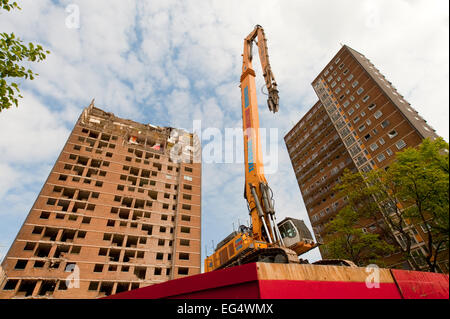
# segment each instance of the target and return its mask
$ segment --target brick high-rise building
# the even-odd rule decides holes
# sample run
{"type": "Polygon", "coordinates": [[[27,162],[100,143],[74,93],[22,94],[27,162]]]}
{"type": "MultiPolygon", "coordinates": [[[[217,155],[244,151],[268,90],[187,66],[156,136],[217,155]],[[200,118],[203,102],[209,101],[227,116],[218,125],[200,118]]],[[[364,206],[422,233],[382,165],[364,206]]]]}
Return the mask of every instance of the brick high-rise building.
{"type": "Polygon", "coordinates": [[[5,258],[2,267],[4,272],[0,286],[0,298],[95,298],[149,285],[188,275],[200,274],[201,180],[201,168],[198,139],[195,135],[176,129],[143,124],[118,118],[97,108],[92,104],[83,111],[76,124],[30,212],[5,258]]]}
{"type": "MultiPolygon", "coordinates": [[[[426,122],[396,90],[393,86],[376,68],[368,59],[358,52],[344,45],[314,80],[312,84],[319,100],[287,134],[285,140],[298,183],[311,221],[316,238],[323,238],[325,226],[346,203],[337,197],[334,189],[345,168],[354,171],[366,172],[374,168],[385,168],[395,159],[395,153],[405,148],[418,146],[424,138],[437,138],[435,131],[426,122]]],[[[413,246],[418,262],[423,266],[425,261],[421,257],[425,236],[425,227],[418,229],[412,228],[413,237],[416,241],[413,246]]],[[[399,262],[398,256],[387,256],[385,261],[392,266],[399,262]]],[[[438,264],[443,272],[448,272],[448,258],[438,264]]],[[[367,224],[363,230],[376,233],[377,229],[375,224],[367,224]]],[[[321,252],[326,258],[326,252],[321,248],[321,252]]]]}

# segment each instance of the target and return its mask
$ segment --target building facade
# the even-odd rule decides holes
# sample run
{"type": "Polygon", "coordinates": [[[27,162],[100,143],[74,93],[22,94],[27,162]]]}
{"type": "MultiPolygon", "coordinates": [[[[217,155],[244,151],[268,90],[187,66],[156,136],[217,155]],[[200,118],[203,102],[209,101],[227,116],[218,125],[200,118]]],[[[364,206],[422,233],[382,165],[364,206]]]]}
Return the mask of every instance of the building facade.
{"type": "MultiPolygon", "coordinates": [[[[436,133],[393,86],[366,57],[349,47],[344,45],[314,80],[312,84],[319,100],[285,136],[285,141],[302,195],[316,236],[319,240],[324,238],[325,226],[339,211],[345,204],[344,200],[336,197],[334,189],[345,168],[355,172],[365,172],[378,168],[387,168],[395,158],[395,153],[407,147],[416,147],[426,138],[437,138],[436,133]]],[[[425,227],[411,227],[414,242],[413,249],[417,262],[425,267],[422,256],[426,253],[421,247],[425,245],[426,231],[425,227]]],[[[398,265],[401,256],[386,256],[386,262],[391,266],[407,268],[407,264],[398,265]]],[[[377,232],[377,226],[373,223],[365,225],[362,231],[377,232]]],[[[448,273],[448,258],[439,263],[440,270],[448,273]]],[[[321,248],[322,255],[326,258],[326,252],[321,248]]]]}
{"type": "Polygon", "coordinates": [[[200,145],[195,135],[172,128],[141,124],[130,120],[121,119],[97,108],[92,103],[82,113],[2,264],[4,275],[0,287],[0,298],[96,298],[181,277],[200,273],[201,259],[200,255],[201,197],[201,156],[198,156],[200,145]]]}

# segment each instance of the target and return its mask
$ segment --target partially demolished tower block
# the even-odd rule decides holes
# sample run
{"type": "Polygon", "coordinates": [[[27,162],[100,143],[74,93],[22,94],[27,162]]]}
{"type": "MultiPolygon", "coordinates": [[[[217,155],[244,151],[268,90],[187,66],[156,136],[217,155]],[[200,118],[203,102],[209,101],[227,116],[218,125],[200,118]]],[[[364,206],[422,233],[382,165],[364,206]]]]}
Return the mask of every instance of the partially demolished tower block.
{"type": "Polygon", "coordinates": [[[119,118],[97,108],[92,104],[83,111],[76,124],[41,191],[2,264],[5,275],[0,283],[0,298],[97,298],[170,280],[200,273],[201,253],[201,156],[200,143],[195,135],[174,128],[146,125],[119,118]]]}

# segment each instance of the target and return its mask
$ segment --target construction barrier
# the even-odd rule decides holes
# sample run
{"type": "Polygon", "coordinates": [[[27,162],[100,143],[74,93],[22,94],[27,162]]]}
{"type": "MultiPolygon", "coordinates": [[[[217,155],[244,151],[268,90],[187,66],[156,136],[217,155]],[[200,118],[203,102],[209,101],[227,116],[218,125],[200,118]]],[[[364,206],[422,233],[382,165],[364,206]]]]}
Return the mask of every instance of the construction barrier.
{"type": "Polygon", "coordinates": [[[375,280],[371,280],[369,276],[375,275],[365,268],[355,268],[349,267],[301,264],[253,263],[173,280],[129,291],[106,297],[106,299],[158,299],[162,298],[173,299],[421,299],[425,298],[442,299],[449,299],[449,280],[448,275],[402,270],[376,269],[375,280]]]}

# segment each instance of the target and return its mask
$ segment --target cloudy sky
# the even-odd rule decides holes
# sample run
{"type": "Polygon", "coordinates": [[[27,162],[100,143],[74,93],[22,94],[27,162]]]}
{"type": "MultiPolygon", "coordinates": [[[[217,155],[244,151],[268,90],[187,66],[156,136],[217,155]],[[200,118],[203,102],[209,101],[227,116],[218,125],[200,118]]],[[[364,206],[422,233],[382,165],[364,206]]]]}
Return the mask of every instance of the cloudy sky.
{"type": "MultiPolygon", "coordinates": [[[[4,256],[35,200],[81,111],[95,97],[96,106],[119,116],[144,123],[192,129],[192,120],[202,120],[202,129],[217,128],[224,134],[226,128],[241,128],[239,79],[241,70],[243,38],[258,24],[265,28],[272,67],[280,89],[280,111],[275,115],[269,112],[263,95],[259,94],[261,128],[278,128],[278,135],[269,135],[278,139],[277,152],[271,152],[271,159],[277,158],[277,169],[267,177],[274,194],[278,220],[288,216],[303,219],[310,225],[297,183],[282,138],[317,100],[310,83],[344,43],[367,56],[417,111],[448,141],[449,133],[449,63],[449,9],[447,0],[422,0],[258,1],[231,0],[227,1],[111,1],[21,0],[22,11],[0,13],[0,32],[13,32],[23,40],[41,44],[52,52],[47,61],[31,66],[40,76],[35,80],[21,84],[23,97],[20,106],[0,113],[0,256],[4,256]],[[79,28],[71,28],[76,24],[74,7],[79,11],[79,28]]],[[[233,224],[247,222],[248,214],[243,196],[244,180],[242,163],[214,163],[203,165],[202,254],[212,252],[212,240],[216,244],[233,230],[233,224]]],[[[259,64],[255,64],[258,88],[263,85],[259,64]]],[[[317,249],[306,256],[311,261],[321,259],[317,249]]],[[[204,135],[203,146],[207,147],[210,138],[204,135]]]]}

